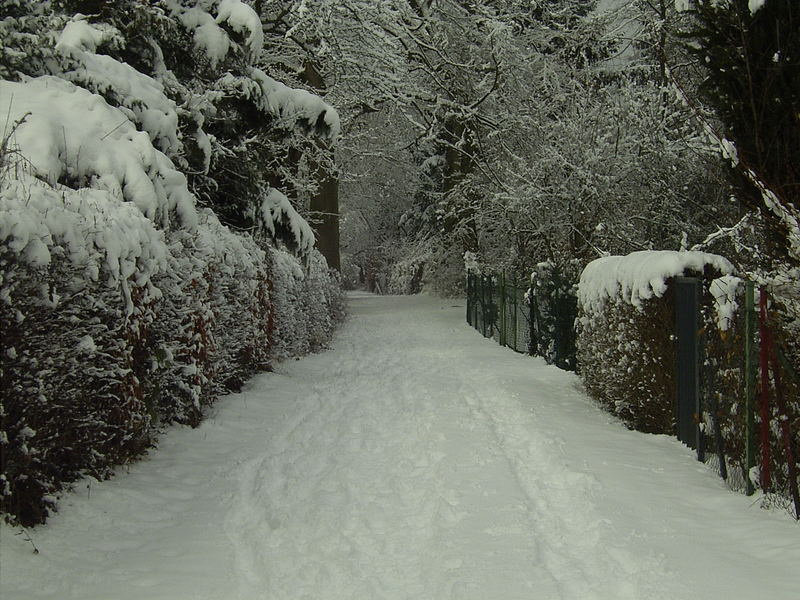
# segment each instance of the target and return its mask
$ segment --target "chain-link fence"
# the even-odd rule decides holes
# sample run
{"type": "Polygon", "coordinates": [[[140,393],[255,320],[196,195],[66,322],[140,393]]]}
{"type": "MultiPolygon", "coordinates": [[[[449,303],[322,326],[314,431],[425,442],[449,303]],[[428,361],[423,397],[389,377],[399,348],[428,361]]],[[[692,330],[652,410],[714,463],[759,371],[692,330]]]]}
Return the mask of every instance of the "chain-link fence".
{"type": "Polygon", "coordinates": [[[542,356],[550,363],[567,370],[575,370],[575,335],[574,322],[577,312],[577,300],[571,285],[565,285],[557,278],[542,279],[529,286],[526,279],[505,275],[485,275],[469,274],[467,280],[467,322],[486,337],[493,338],[500,344],[518,352],[542,356]]]}
{"type": "MultiPolygon", "coordinates": [[[[800,301],[768,295],[763,289],[757,302],[754,284],[747,282],[738,286],[733,311],[722,326],[707,284],[702,284],[700,278],[676,278],[674,299],[663,306],[662,315],[637,313],[637,317],[616,314],[617,321],[630,323],[622,347],[618,335],[609,342],[640,354],[652,352],[659,339],[668,346],[670,359],[658,367],[670,371],[661,408],[667,407],[666,422],[657,432],[670,433],[669,405],[674,403],[673,433],[697,451],[698,459],[716,469],[731,488],[750,494],[759,486],[767,503],[786,507],[795,517],[800,516],[798,460],[800,417],[800,376],[797,368],[800,345],[792,323],[800,323],[800,301]],[[645,335],[636,329],[653,320],[664,326],[645,335]],[[686,288],[687,303],[679,292],[682,285],[686,288]]],[[[469,274],[467,278],[467,322],[482,334],[516,351],[544,357],[546,361],[566,370],[576,370],[576,320],[578,305],[573,278],[548,262],[538,266],[530,280],[506,275],[469,274]]],[[[614,389],[639,390],[652,368],[627,370],[615,378],[614,369],[601,361],[601,372],[613,375],[607,385],[614,389]]],[[[583,331],[583,375],[588,387],[598,376],[586,363],[587,332],[583,331]]],[[[646,413],[648,402],[644,400],[639,407],[642,423],[649,423],[646,413]]],[[[625,355],[623,364],[644,364],[648,361],[625,355]]],[[[592,352],[606,356],[596,340],[588,345],[592,352]]]]}
{"type": "Polygon", "coordinates": [[[790,309],[786,304],[787,299],[768,293],[766,289],[757,290],[752,282],[738,286],[736,297],[739,308],[726,329],[704,326],[699,335],[701,349],[699,359],[700,382],[699,437],[698,459],[712,466],[732,489],[750,494],[759,487],[767,503],[786,507],[796,518],[800,517],[800,475],[797,463],[800,444],[800,379],[797,372],[797,341],[786,315],[790,309]]]}

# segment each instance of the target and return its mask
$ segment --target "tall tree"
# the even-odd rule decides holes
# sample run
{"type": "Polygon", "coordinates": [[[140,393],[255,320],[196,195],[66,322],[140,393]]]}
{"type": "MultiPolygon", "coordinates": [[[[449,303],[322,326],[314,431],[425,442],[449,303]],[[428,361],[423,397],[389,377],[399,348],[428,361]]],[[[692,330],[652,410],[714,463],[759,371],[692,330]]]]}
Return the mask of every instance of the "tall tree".
{"type": "Polygon", "coordinates": [[[788,257],[796,264],[800,264],[800,166],[797,159],[800,154],[800,9],[794,0],[767,0],[763,2],[748,0],[696,0],[693,10],[697,25],[690,35],[694,43],[690,45],[706,67],[706,78],[700,89],[703,99],[716,110],[724,128],[720,136],[732,142],[726,150],[735,163],[732,172],[738,196],[742,202],[763,214],[769,225],[770,252],[775,258],[788,257]]]}

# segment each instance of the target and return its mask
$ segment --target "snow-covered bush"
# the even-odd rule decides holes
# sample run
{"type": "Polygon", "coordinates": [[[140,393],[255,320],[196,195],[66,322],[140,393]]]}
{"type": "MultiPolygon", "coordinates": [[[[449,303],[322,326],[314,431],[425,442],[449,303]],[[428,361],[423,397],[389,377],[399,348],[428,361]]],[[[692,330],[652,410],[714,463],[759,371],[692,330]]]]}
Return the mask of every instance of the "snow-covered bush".
{"type": "Polygon", "coordinates": [[[3,131],[9,131],[12,123],[19,123],[10,142],[27,163],[33,175],[52,184],[61,184],[75,189],[89,187],[106,191],[117,198],[131,202],[148,218],[160,227],[182,226],[191,229],[196,225],[195,197],[188,190],[186,177],[179,171],[168,157],[154,147],[147,133],[138,131],[126,113],[107,104],[103,98],[57,77],[44,76],[21,83],[0,80],[0,97],[3,101],[0,123],[3,131]]]}
{"type": "MultiPolygon", "coordinates": [[[[713,276],[730,273],[733,269],[728,260],[715,255],[697,252],[644,251],[624,256],[610,256],[595,260],[584,269],[578,286],[579,314],[577,322],[577,356],[580,373],[589,394],[610,411],[620,417],[629,427],[652,433],[673,433],[675,392],[674,293],[671,284],[674,277],[686,274],[705,276],[706,290],[713,276]]],[[[707,292],[703,298],[707,305],[711,300],[707,292]]]]}
{"type": "MultiPolygon", "coordinates": [[[[747,414],[745,370],[746,306],[744,281],[728,277],[712,281],[711,291],[715,298],[714,306],[707,309],[704,320],[706,325],[704,374],[704,422],[707,432],[713,432],[713,418],[717,419],[724,447],[729,476],[728,483],[733,489],[744,490],[748,476],[756,487],[760,486],[760,472],[764,455],[760,431],[762,420],[762,396],[759,360],[763,342],[760,329],[759,291],[755,290],[755,310],[751,343],[751,365],[755,395],[752,399],[754,424],[758,431],[753,433],[758,440],[755,446],[756,467],[749,474],[746,461],[747,437],[747,414]],[[717,406],[716,414],[712,412],[711,399],[717,406]]],[[[789,507],[791,497],[789,459],[783,427],[788,427],[795,462],[800,434],[800,355],[798,351],[798,298],[794,294],[784,295],[787,289],[768,288],[767,319],[773,341],[774,353],[771,360],[767,406],[770,488],[764,498],[766,504],[789,507]]],[[[709,438],[709,452],[714,450],[714,438],[709,438]]]]}
{"type": "Polygon", "coordinates": [[[74,480],[81,472],[106,477],[112,465],[125,462],[143,451],[151,441],[150,417],[152,407],[147,406],[138,377],[149,328],[155,318],[154,306],[161,296],[152,280],[167,269],[167,250],[162,233],[132,204],[122,202],[107,191],[55,189],[28,176],[0,182],[0,321],[3,331],[0,340],[0,375],[2,479],[0,492],[5,510],[23,523],[42,522],[62,482],[74,480]]]}
{"type": "Polygon", "coordinates": [[[251,237],[230,231],[208,209],[199,212],[196,230],[159,231],[133,203],[124,202],[106,190],[74,190],[42,182],[23,172],[4,176],[0,185],[0,289],[2,421],[2,497],[4,511],[25,525],[44,521],[60,487],[87,472],[97,477],[109,476],[114,465],[130,461],[152,444],[157,423],[176,421],[197,426],[206,407],[221,394],[239,388],[248,376],[267,367],[272,359],[303,354],[324,347],[344,313],[338,279],[315,249],[304,262],[282,250],[259,247],[251,237]]]}
{"type": "Polygon", "coordinates": [[[411,256],[398,261],[390,266],[388,281],[388,290],[385,290],[390,294],[416,294],[422,291],[423,282],[426,266],[426,262],[430,255],[423,254],[422,256],[411,256]]]}
{"type": "Polygon", "coordinates": [[[275,358],[286,358],[320,350],[327,344],[335,327],[344,318],[344,303],[338,275],[328,268],[327,264],[319,252],[314,250],[309,259],[308,270],[304,269],[300,261],[292,255],[280,249],[271,249],[273,285],[272,303],[274,307],[272,349],[275,358]]]}
{"type": "Polygon", "coordinates": [[[238,0],[93,3],[90,17],[77,13],[86,4],[72,0],[43,3],[27,0],[0,0],[0,133],[0,384],[1,511],[25,525],[43,522],[61,487],[83,474],[107,477],[115,466],[131,460],[151,446],[159,423],[178,422],[197,426],[209,404],[276,358],[323,348],[343,313],[339,282],[316,249],[314,232],[279,187],[292,192],[286,175],[299,172],[288,138],[298,142],[298,148],[313,147],[315,135],[330,143],[339,133],[338,114],[317,95],[285,86],[257,68],[263,41],[262,25],[252,6],[238,0]]]}
{"type": "Polygon", "coordinates": [[[236,234],[220,224],[214,214],[207,210],[200,213],[200,221],[196,235],[178,231],[169,235],[169,269],[155,281],[164,294],[156,308],[157,318],[151,331],[152,360],[147,379],[148,391],[161,419],[197,425],[203,416],[203,408],[212,402],[219,394],[238,389],[247,377],[267,367],[270,359],[271,310],[268,254],[248,236],[236,234]]]}

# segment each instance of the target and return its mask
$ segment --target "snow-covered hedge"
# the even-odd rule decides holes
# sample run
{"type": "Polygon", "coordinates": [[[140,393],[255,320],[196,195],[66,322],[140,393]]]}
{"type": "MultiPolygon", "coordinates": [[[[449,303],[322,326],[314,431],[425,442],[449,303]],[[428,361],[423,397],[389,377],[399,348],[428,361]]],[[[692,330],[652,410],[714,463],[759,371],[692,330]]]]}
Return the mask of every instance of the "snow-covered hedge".
{"type": "Polygon", "coordinates": [[[152,445],[158,424],[174,421],[195,425],[202,419],[203,409],[222,393],[239,388],[248,375],[267,368],[270,360],[323,348],[343,312],[338,282],[319,253],[313,250],[306,268],[299,259],[284,251],[258,245],[251,237],[231,232],[209,210],[199,211],[196,230],[161,231],[133,205],[104,190],[56,188],[24,174],[0,183],[0,324],[2,426],[0,433],[3,460],[0,487],[5,512],[24,524],[44,521],[59,488],[85,473],[106,478],[116,465],[130,461],[152,445]]]}
{"type": "MultiPolygon", "coordinates": [[[[697,252],[645,251],[623,256],[610,256],[595,260],[584,269],[578,286],[579,314],[577,322],[577,355],[580,373],[589,394],[632,428],[653,433],[673,433],[675,387],[674,296],[671,284],[674,277],[686,274],[705,276],[706,290],[714,277],[732,272],[733,267],[725,258],[697,252]]],[[[710,303],[710,295],[705,293],[705,301],[710,303]]]]}
{"type": "Polygon", "coordinates": [[[197,425],[209,403],[276,359],[323,348],[343,313],[338,281],[315,248],[314,232],[298,211],[297,189],[313,189],[312,180],[299,184],[297,153],[288,152],[291,142],[310,151],[321,136],[327,150],[340,134],[339,114],[318,95],[282,84],[257,67],[263,55],[263,30],[259,15],[247,2],[232,0],[99,3],[89,16],[74,13],[81,3],[13,0],[0,22],[0,251],[0,439],[2,512],[23,524],[43,522],[62,486],[87,472],[101,478],[151,447],[159,423],[176,422],[197,425]]]}

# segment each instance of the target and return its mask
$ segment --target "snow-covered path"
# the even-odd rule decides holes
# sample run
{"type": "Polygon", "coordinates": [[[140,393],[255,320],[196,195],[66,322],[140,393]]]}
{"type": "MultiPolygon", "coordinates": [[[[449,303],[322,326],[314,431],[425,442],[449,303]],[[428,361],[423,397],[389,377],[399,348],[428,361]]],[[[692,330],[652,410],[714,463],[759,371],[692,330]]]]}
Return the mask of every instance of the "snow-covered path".
{"type": "Polygon", "coordinates": [[[172,428],[152,456],[107,482],[80,483],[48,525],[29,532],[40,554],[13,528],[2,525],[2,600],[66,599],[97,600],[266,599],[423,599],[540,600],[747,598],[791,599],[800,597],[800,529],[786,514],[761,511],[749,499],[730,492],[673,439],[627,431],[585,399],[574,376],[499,347],[465,326],[461,303],[427,298],[386,298],[352,295],[351,317],[329,352],[279,365],[276,373],[253,378],[244,392],[221,399],[212,417],[198,429],[172,428]]]}

